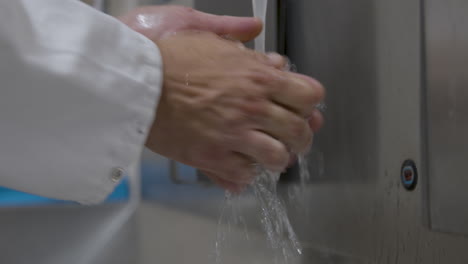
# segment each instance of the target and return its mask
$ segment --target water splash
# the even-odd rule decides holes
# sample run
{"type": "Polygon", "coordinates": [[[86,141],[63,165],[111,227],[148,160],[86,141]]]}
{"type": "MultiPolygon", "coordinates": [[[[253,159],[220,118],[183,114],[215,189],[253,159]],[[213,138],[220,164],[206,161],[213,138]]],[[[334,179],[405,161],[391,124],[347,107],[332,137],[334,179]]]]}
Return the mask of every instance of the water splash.
{"type": "Polygon", "coordinates": [[[224,205],[222,209],[218,223],[217,238],[215,246],[215,252],[216,264],[223,264],[223,254],[234,241],[228,240],[232,237],[235,237],[236,227],[240,226],[244,233],[240,236],[246,241],[250,240],[249,234],[241,206],[241,199],[249,195],[253,195],[257,203],[260,214],[259,223],[265,234],[265,241],[269,248],[272,249],[271,262],[277,264],[283,264],[296,263],[296,261],[302,253],[302,247],[290,223],[284,203],[279,197],[277,191],[277,182],[279,178],[279,173],[275,173],[259,168],[259,174],[250,188],[251,192],[246,192],[241,195],[236,195],[226,192],[224,205]]]}
{"type": "Polygon", "coordinates": [[[239,226],[243,226],[243,236],[246,241],[250,241],[250,236],[248,230],[246,222],[241,212],[240,207],[240,196],[236,196],[232,195],[229,191],[225,191],[225,202],[223,207],[218,221],[217,234],[217,239],[215,245],[215,260],[217,264],[222,263],[222,253],[229,244],[228,241],[229,238],[232,234],[234,228],[239,226]]]}
{"type": "Polygon", "coordinates": [[[261,174],[256,179],[252,186],[255,196],[261,207],[261,222],[265,232],[266,232],[268,242],[271,247],[276,250],[280,249],[283,257],[284,263],[288,263],[288,261],[302,254],[302,248],[296,235],[290,223],[285,206],[279,197],[277,191],[277,184],[280,174],[261,169],[261,174]]]}
{"type": "MultiPolygon", "coordinates": [[[[268,0],[252,0],[253,10],[254,16],[262,20],[265,24],[266,20],[267,8],[268,4],[268,0]]],[[[255,49],[259,52],[265,53],[265,42],[266,34],[264,29],[260,34],[255,40],[255,49]]]]}

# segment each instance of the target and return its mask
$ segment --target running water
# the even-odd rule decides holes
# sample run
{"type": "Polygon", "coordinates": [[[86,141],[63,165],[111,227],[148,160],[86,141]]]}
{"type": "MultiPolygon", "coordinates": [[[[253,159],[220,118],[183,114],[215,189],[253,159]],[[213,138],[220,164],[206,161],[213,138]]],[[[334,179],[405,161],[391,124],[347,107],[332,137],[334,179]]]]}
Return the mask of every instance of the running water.
{"type": "MultiPolygon", "coordinates": [[[[281,173],[271,172],[266,170],[259,166],[257,169],[258,175],[252,186],[253,193],[261,209],[261,225],[265,232],[269,247],[273,249],[275,253],[272,260],[276,264],[289,264],[297,259],[302,253],[302,248],[298,239],[291,225],[283,201],[278,197],[277,188],[277,183],[281,173]]],[[[225,204],[222,210],[218,225],[218,231],[216,245],[216,264],[222,264],[222,251],[226,246],[229,232],[231,234],[231,225],[241,225],[245,231],[245,239],[249,241],[249,236],[246,224],[239,209],[238,199],[227,192],[225,199],[225,204]]],[[[268,0],[253,0],[253,6],[254,16],[261,19],[265,23],[268,0]]],[[[306,161],[303,156],[299,156],[299,160],[301,183],[302,190],[309,177],[306,161]]],[[[265,30],[255,40],[255,49],[260,52],[265,53],[265,30]]]]}
{"type": "MultiPolygon", "coordinates": [[[[268,0],[252,0],[253,9],[254,17],[261,19],[264,23],[265,26],[268,3],[268,0]]],[[[264,53],[265,51],[265,41],[266,43],[265,37],[266,35],[265,28],[261,33],[255,40],[255,49],[260,52],[264,53]]]]}
{"type": "Polygon", "coordinates": [[[302,254],[302,248],[292,227],[289,220],[284,204],[278,196],[277,189],[277,183],[281,174],[261,169],[261,173],[256,179],[252,186],[254,191],[255,196],[261,207],[261,222],[268,239],[269,246],[276,250],[280,250],[285,264],[299,255],[302,254]]]}
{"type": "MultiPolygon", "coordinates": [[[[264,232],[265,240],[269,248],[273,250],[270,255],[269,263],[280,264],[290,264],[297,263],[302,252],[302,248],[298,239],[290,223],[284,203],[279,197],[277,191],[277,183],[279,179],[279,173],[271,172],[258,167],[258,175],[251,187],[251,192],[246,192],[241,195],[236,195],[226,192],[224,205],[219,218],[216,246],[215,250],[216,264],[223,264],[223,253],[233,249],[228,247],[239,243],[238,241],[230,240],[240,237],[246,243],[254,244],[254,241],[250,241],[250,236],[244,216],[245,211],[244,203],[250,195],[254,195],[259,211],[259,223],[264,232]],[[240,230],[241,234],[234,234],[240,230]]],[[[301,175],[306,175],[302,172],[301,175]]],[[[251,264],[251,262],[246,263],[251,264]]]]}

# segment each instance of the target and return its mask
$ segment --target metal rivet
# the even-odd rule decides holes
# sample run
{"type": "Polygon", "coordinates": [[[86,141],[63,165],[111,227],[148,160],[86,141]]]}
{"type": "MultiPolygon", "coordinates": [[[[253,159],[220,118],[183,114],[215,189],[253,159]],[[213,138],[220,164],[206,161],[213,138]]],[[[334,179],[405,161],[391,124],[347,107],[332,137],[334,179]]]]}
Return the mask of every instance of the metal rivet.
{"type": "Polygon", "coordinates": [[[406,160],[403,164],[401,168],[401,176],[400,174],[401,181],[405,189],[409,191],[413,191],[416,187],[418,183],[418,173],[416,165],[414,161],[410,160],[406,160]]]}
{"type": "Polygon", "coordinates": [[[124,175],[124,170],[121,168],[114,168],[111,175],[111,180],[116,183],[120,181],[124,175]]]}

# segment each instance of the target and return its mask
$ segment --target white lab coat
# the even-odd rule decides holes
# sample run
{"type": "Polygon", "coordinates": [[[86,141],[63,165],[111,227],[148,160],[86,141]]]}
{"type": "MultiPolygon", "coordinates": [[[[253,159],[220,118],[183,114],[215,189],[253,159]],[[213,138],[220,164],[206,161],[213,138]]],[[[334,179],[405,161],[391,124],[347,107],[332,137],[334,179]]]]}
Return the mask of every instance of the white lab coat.
{"type": "Polygon", "coordinates": [[[0,186],[58,199],[77,201],[84,204],[91,204],[103,201],[119,182],[121,169],[128,172],[131,165],[137,163],[154,116],[162,81],[162,63],[158,48],[153,42],[128,28],[117,20],[74,0],[0,0],[0,186]]]}

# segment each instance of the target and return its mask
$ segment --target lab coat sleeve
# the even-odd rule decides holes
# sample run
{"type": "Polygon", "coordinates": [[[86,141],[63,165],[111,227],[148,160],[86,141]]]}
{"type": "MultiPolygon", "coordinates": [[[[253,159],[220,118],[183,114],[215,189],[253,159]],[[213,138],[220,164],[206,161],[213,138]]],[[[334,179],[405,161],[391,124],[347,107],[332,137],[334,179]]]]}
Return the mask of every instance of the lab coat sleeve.
{"type": "Polygon", "coordinates": [[[75,201],[85,204],[93,204],[103,201],[120,181],[119,172],[125,171],[138,160],[153,120],[162,82],[162,63],[158,48],[153,42],[128,28],[117,20],[74,0],[1,0],[0,6],[0,186],[58,199],[75,201]]]}

